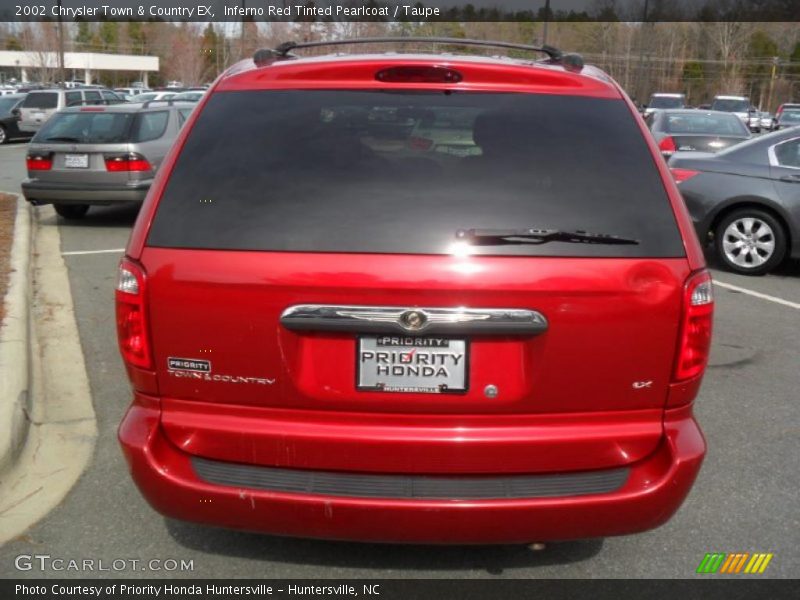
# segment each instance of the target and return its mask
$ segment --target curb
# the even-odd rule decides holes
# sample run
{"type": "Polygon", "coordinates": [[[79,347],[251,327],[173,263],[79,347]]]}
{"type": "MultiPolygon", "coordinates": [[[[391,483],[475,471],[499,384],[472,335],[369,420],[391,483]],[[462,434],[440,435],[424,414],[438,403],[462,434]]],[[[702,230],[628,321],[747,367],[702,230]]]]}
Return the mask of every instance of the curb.
{"type": "Polygon", "coordinates": [[[6,315],[0,327],[0,411],[0,473],[9,468],[18,457],[26,440],[30,424],[29,417],[31,405],[30,389],[31,341],[30,332],[32,224],[31,207],[17,194],[3,192],[16,197],[17,207],[10,261],[9,285],[5,299],[6,315]]]}

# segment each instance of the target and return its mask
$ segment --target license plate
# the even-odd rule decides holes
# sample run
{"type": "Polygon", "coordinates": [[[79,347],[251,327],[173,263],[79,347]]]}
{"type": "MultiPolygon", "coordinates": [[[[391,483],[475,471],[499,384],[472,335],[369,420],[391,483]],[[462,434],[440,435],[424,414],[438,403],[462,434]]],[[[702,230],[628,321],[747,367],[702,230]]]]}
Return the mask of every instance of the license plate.
{"type": "Polygon", "coordinates": [[[465,392],[468,388],[468,341],[463,339],[420,337],[409,337],[393,335],[365,336],[358,338],[357,367],[357,389],[364,390],[409,393],[454,393],[465,392]]]}
{"type": "Polygon", "coordinates": [[[68,168],[88,168],[89,165],[88,154],[65,154],[65,166],[68,168]]]}
{"type": "Polygon", "coordinates": [[[34,112],[32,113],[31,114],[33,119],[40,121],[44,119],[45,115],[43,112],[34,112]]]}

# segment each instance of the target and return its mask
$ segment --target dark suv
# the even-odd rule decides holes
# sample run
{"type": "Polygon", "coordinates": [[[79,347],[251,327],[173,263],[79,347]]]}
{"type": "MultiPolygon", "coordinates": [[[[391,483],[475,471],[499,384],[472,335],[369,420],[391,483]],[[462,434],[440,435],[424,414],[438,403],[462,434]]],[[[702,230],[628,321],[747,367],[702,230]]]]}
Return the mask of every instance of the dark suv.
{"type": "MultiPolygon", "coordinates": [[[[691,411],[708,357],[713,305],[711,283],[691,221],[664,161],[630,100],[606,74],[556,50],[514,46],[518,52],[546,52],[543,61],[450,54],[379,54],[296,57],[307,44],[287,44],[234,66],[217,81],[190,118],[149,191],[120,266],[116,297],[119,344],[133,388],[133,401],[119,428],[119,438],[135,482],[155,509],[174,518],[279,534],[357,540],[456,543],[525,542],[623,534],[654,528],[669,519],[689,492],[705,454],[705,442],[691,411]]],[[[475,47],[490,42],[447,41],[475,47]]]]}

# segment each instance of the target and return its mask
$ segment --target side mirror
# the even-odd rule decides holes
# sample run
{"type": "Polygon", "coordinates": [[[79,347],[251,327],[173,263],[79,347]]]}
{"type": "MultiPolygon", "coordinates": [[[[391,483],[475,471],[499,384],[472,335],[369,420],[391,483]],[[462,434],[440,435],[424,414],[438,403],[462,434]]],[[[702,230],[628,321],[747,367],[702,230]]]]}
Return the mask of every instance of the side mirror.
{"type": "Polygon", "coordinates": [[[11,114],[17,121],[21,120],[21,114],[20,109],[16,108],[12,109],[11,114]]]}

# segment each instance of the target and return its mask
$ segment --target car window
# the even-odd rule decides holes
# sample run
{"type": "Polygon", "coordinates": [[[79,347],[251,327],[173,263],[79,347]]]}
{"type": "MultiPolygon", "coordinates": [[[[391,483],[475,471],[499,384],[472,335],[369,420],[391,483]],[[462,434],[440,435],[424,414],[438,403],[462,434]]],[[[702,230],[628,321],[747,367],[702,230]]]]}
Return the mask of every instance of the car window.
{"type": "Polygon", "coordinates": [[[536,227],[609,233],[641,240],[638,245],[553,244],[473,247],[475,254],[599,256],[684,256],[684,251],[662,179],[638,125],[622,100],[538,94],[330,91],[239,91],[214,94],[194,125],[160,201],[148,243],[153,246],[282,251],[451,254],[457,230],[475,228],[498,229],[536,227]]]}
{"type": "Polygon", "coordinates": [[[684,102],[683,98],[677,97],[653,96],[650,101],[648,107],[661,109],[670,108],[681,108],[684,106],[684,102]]]}
{"type": "Polygon", "coordinates": [[[113,103],[117,103],[121,101],[121,98],[112,92],[104,91],[102,92],[101,92],[103,99],[113,103]]]}
{"type": "Polygon", "coordinates": [[[781,125],[790,125],[788,126],[800,125],[800,110],[791,110],[789,111],[784,111],[781,115],[779,121],[781,125]]]}
{"type": "Polygon", "coordinates": [[[90,102],[99,102],[101,99],[100,93],[96,91],[84,91],[84,96],[86,101],[90,102]]]}
{"type": "Polygon", "coordinates": [[[670,113],[665,116],[663,123],[663,128],[665,132],[677,134],[705,134],[728,135],[748,135],[748,131],[740,119],[734,115],[713,115],[698,113],[670,113]]]}
{"type": "Polygon", "coordinates": [[[45,123],[34,138],[34,142],[61,143],[119,143],[128,141],[128,134],[133,117],[133,113],[106,112],[59,112],[45,123]]]}
{"type": "Polygon", "coordinates": [[[58,92],[30,92],[22,104],[22,108],[29,108],[48,109],[57,108],[58,102],[58,92]]]}
{"type": "Polygon", "coordinates": [[[4,117],[9,114],[12,109],[20,103],[20,99],[17,97],[0,97],[0,117],[4,117]]]}
{"type": "Polygon", "coordinates": [[[82,100],[81,92],[65,92],[65,106],[71,106],[81,104],[82,100]]]}
{"type": "Polygon", "coordinates": [[[717,99],[712,103],[711,109],[726,112],[746,112],[750,109],[750,104],[748,100],[726,99],[717,99]]]}
{"type": "Polygon", "coordinates": [[[134,129],[131,141],[135,143],[149,141],[160,138],[165,132],[169,117],[169,111],[139,113],[134,129]]]}
{"type": "Polygon", "coordinates": [[[192,111],[192,109],[185,109],[183,108],[178,110],[179,126],[181,128],[188,118],[192,111]]]}
{"type": "Polygon", "coordinates": [[[795,139],[775,146],[774,149],[774,154],[779,165],[789,167],[800,168],[800,139],[795,139]]]}

